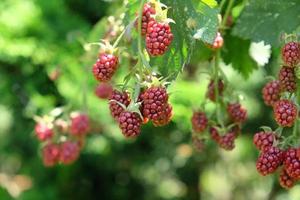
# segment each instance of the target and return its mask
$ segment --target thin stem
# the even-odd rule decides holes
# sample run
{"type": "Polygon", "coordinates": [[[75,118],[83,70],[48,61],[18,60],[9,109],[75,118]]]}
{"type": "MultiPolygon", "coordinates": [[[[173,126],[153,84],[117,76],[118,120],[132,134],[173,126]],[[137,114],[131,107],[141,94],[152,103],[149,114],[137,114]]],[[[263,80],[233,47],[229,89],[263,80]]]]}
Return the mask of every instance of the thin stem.
{"type": "Polygon", "coordinates": [[[122,32],[118,37],[114,43],[113,45],[113,49],[117,46],[124,35],[126,31],[127,26],[126,28],[125,26],[125,28],[122,32]]]}
{"type": "Polygon", "coordinates": [[[221,12],[225,4],[226,0],[222,0],[219,7],[220,7],[220,12],[221,12]]]}
{"type": "Polygon", "coordinates": [[[216,115],[218,123],[222,125],[223,128],[223,124],[220,119],[220,115],[219,100],[219,57],[220,55],[218,50],[217,50],[215,55],[214,70],[214,87],[215,93],[216,109],[216,115]]]}
{"type": "Polygon", "coordinates": [[[224,28],[226,25],[227,19],[231,11],[234,1],[235,0],[229,0],[229,2],[224,15],[223,20],[222,18],[221,28],[224,28]]]}
{"type": "Polygon", "coordinates": [[[142,30],[142,17],[143,11],[145,0],[141,0],[140,8],[139,9],[138,24],[138,46],[139,60],[141,60],[141,57],[143,53],[142,52],[142,38],[141,34],[142,30]]]}

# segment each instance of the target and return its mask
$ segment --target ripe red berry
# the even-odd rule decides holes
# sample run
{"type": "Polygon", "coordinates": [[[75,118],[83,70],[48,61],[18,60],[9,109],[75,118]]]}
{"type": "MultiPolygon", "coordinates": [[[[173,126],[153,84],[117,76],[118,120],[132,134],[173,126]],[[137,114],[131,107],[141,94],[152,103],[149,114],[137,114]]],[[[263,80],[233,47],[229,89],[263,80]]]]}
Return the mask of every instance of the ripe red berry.
{"type": "Polygon", "coordinates": [[[142,119],[141,118],[138,113],[126,111],[125,111],[121,113],[118,119],[120,129],[121,129],[124,136],[127,137],[135,137],[139,135],[141,130],[142,119]]]}
{"type": "Polygon", "coordinates": [[[202,152],[205,146],[205,142],[204,144],[205,140],[203,139],[201,139],[195,136],[193,136],[192,139],[192,143],[195,150],[199,152],[202,152]]]}
{"type": "Polygon", "coordinates": [[[221,137],[218,142],[218,145],[222,148],[229,151],[230,150],[234,149],[235,145],[234,143],[236,136],[237,135],[233,132],[229,132],[224,135],[222,136],[221,137]]]}
{"type": "Polygon", "coordinates": [[[278,124],[283,127],[291,127],[294,123],[297,117],[297,113],[298,113],[296,105],[291,101],[286,99],[282,99],[284,100],[280,100],[275,103],[273,108],[274,112],[275,119],[278,124]]]}
{"type": "Polygon", "coordinates": [[[143,108],[142,112],[143,116],[150,119],[151,120],[156,121],[161,119],[165,114],[165,109],[167,108],[168,100],[168,96],[166,88],[161,86],[152,86],[144,91],[142,95],[143,108]]]}
{"type": "Polygon", "coordinates": [[[279,100],[280,99],[280,95],[281,91],[280,81],[276,80],[269,82],[264,86],[262,90],[263,98],[264,101],[266,105],[273,106],[273,104],[279,100]]]}
{"type": "Polygon", "coordinates": [[[97,96],[101,99],[107,99],[111,96],[113,89],[111,84],[107,83],[101,83],[96,87],[95,92],[96,96],[97,96]]]}
{"type": "Polygon", "coordinates": [[[284,188],[289,189],[293,187],[295,182],[295,180],[287,174],[286,170],[283,167],[280,173],[279,180],[279,184],[284,188]]]}
{"type": "Polygon", "coordinates": [[[146,36],[146,48],[148,52],[151,56],[159,56],[164,54],[167,50],[173,39],[173,35],[171,31],[170,25],[166,23],[161,23],[154,20],[153,20],[148,23],[148,24],[146,36]]]}
{"type": "Polygon", "coordinates": [[[217,32],[217,34],[212,45],[209,45],[210,48],[214,49],[218,49],[222,47],[224,42],[223,37],[222,37],[220,32],[217,32]]]}
{"type": "Polygon", "coordinates": [[[115,120],[118,120],[119,115],[124,111],[124,108],[120,105],[117,103],[123,104],[126,108],[130,103],[130,98],[127,92],[126,91],[122,92],[121,92],[117,90],[113,90],[113,92],[109,100],[110,100],[109,105],[110,110],[111,114],[115,120]]]}
{"type": "Polygon", "coordinates": [[[72,115],[71,118],[70,133],[76,136],[82,136],[87,134],[90,128],[90,124],[89,117],[87,115],[83,114],[75,113],[77,114],[72,115]]]}
{"type": "Polygon", "coordinates": [[[229,116],[234,122],[241,123],[245,121],[247,116],[247,110],[241,107],[241,104],[237,103],[231,103],[227,105],[227,111],[229,115],[229,116]]]}
{"type": "Polygon", "coordinates": [[[154,126],[158,127],[159,126],[164,126],[168,124],[171,120],[172,116],[172,106],[169,104],[167,104],[164,109],[164,110],[161,115],[160,115],[158,119],[152,121],[154,126]]]}
{"type": "Polygon", "coordinates": [[[42,156],[44,165],[48,167],[54,166],[58,161],[60,152],[60,148],[59,145],[53,143],[49,143],[45,145],[42,150],[42,156]]]}
{"type": "Polygon", "coordinates": [[[110,80],[114,74],[118,67],[118,57],[114,56],[115,55],[105,53],[101,53],[96,63],[94,64],[93,68],[93,72],[95,79],[102,82],[106,82],[110,80]]]}
{"type": "Polygon", "coordinates": [[[44,141],[52,138],[54,134],[53,130],[51,129],[49,125],[43,122],[40,122],[36,124],[35,128],[35,132],[37,137],[40,141],[44,141]]]}
{"type": "MultiPolygon", "coordinates": [[[[153,16],[151,15],[155,15],[156,12],[154,8],[153,9],[149,3],[146,3],[144,6],[142,15],[141,30],[141,35],[144,36],[146,35],[147,31],[148,24],[150,21],[154,20],[153,16]]],[[[138,20],[136,20],[135,25],[137,28],[138,24],[138,20]]]]}
{"type": "Polygon", "coordinates": [[[276,134],[273,132],[267,132],[261,131],[257,133],[256,133],[253,138],[253,142],[255,146],[256,146],[258,150],[263,151],[268,148],[272,146],[273,146],[274,142],[277,138],[276,134]]]}
{"type": "Polygon", "coordinates": [[[290,67],[294,67],[296,65],[300,62],[300,44],[297,42],[290,42],[286,44],[283,47],[281,52],[284,63],[290,67]]]}
{"type": "Polygon", "coordinates": [[[211,138],[216,142],[218,143],[220,141],[221,137],[216,127],[210,127],[209,131],[210,133],[211,138]]]}
{"type": "Polygon", "coordinates": [[[276,147],[272,147],[268,148],[264,151],[262,151],[256,163],[256,167],[258,172],[262,175],[264,176],[272,173],[282,164],[283,160],[283,155],[284,157],[283,151],[276,147]]]}
{"type": "Polygon", "coordinates": [[[297,155],[297,149],[295,148],[289,148],[285,153],[284,162],[284,166],[287,173],[291,178],[296,179],[300,179],[300,160],[298,156],[297,155]]]}
{"type": "Polygon", "coordinates": [[[286,66],[283,66],[280,71],[279,74],[279,78],[280,84],[283,90],[286,91],[291,92],[295,92],[297,86],[296,83],[296,78],[294,70],[294,68],[290,68],[286,66]]]}
{"type": "Polygon", "coordinates": [[[192,126],[193,130],[198,133],[199,133],[203,132],[206,128],[207,126],[208,120],[205,113],[203,112],[194,112],[192,118],[191,117],[192,126]]]}
{"type": "Polygon", "coordinates": [[[70,164],[74,162],[74,161],[78,159],[80,152],[80,148],[77,142],[67,141],[66,141],[62,143],[60,147],[60,152],[59,161],[63,164],[70,164]]]}
{"type": "MultiPolygon", "coordinates": [[[[216,100],[215,97],[216,99],[215,95],[216,97],[215,92],[215,84],[214,80],[211,80],[208,86],[207,92],[206,95],[211,101],[215,101],[216,100]]],[[[224,88],[224,84],[222,80],[218,80],[218,95],[221,96],[223,95],[224,88]]]]}

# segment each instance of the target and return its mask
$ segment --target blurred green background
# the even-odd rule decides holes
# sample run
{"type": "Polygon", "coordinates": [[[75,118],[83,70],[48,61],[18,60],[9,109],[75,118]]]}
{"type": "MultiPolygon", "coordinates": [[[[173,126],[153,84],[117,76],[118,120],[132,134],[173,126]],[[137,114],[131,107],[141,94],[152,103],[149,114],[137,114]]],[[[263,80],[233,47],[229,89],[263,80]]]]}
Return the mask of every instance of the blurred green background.
{"type": "MultiPolygon", "coordinates": [[[[249,119],[236,143],[236,147],[231,153],[220,150],[214,143],[209,142],[204,152],[198,153],[192,148],[190,120],[192,109],[200,105],[204,98],[208,77],[201,72],[210,67],[207,62],[199,62],[205,53],[195,54],[193,61],[170,87],[171,99],[175,114],[172,123],[165,127],[155,128],[151,125],[144,126],[140,137],[134,140],[125,140],[110,115],[106,101],[97,99],[94,95],[94,88],[97,84],[90,72],[97,51],[86,54],[82,46],[82,42],[96,42],[107,33],[108,16],[114,15],[116,21],[120,15],[123,1],[79,0],[0,0],[0,183],[0,199],[44,200],[121,199],[137,199],[152,200],[163,199],[178,200],[185,199],[194,200],[198,199],[213,200],[251,199],[260,200],[272,199],[281,200],[291,200],[300,199],[300,186],[296,185],[293,189],[287,191],[279,187],[276,175],[261,178],[256,171],[255,162],[258,153],[252,144],[252,135],[263,125],[274,126],[271,110],[262,104],[261,89],[265,81],[264,76],[278,72],[278,49],[272,49],[271,61],[264,67],[260,67],[246,80],[230,67],[224,65],[223,68],[229,80],[245,97],[244,105],[248,108],[249,119]],[[42,163],[39,151],[39,144],[33,135],[33,116],[46,114],[55,107],[68,105],[77,110],[82,108],[82,97],[86,91],[88,98],[89,114],[101,130],[93,132],[89,137],[78,161],[69,166],[57,166],[53,168],[45,168],[42,163]]],[[[120,82],[130,64],[125,60],[118,71],[116,82],[120,82]]]]}

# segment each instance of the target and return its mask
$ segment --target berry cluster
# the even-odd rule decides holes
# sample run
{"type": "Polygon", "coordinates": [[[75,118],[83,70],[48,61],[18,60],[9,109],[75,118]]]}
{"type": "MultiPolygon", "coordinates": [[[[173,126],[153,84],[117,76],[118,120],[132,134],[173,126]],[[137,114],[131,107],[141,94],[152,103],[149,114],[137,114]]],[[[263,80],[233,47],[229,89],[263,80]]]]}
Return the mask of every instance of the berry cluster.
{"type": "Polygon", "coordinates": [[[141,131],[141,126],[151,120],[154,126],[162,126],[167,125],[171,121],[172,115],[172,107],[168,100],[169,96],[165,87],[161,84],[157,85],[154,84],[140,92],[137,102],[133,102],[129,96],[129,92],[114,90],[110,98],[109,105],[112,117],[117,121],[122,132],[125,137],[135,137],[139,135],[141,131]]]}
{"type": "MultiPolygon", "coordinates": [[[[146,36],[145,37],[146,48],[150,56],[160,56],[164,54],[167,50],[171,43],[173,39],[173,35],[169,23],[171,20],[165,17],[163,14],[164,11],[161,8],[161,7],[160,3],[156,2],[154,3],[146,3],[143,10],[141,22],[141,32],[142,36],[146,36]]],[[[138,23],[138,19],[135,23],[137,25],[138,23]]]]}
{"type": "Polygon", "coordinates": [[[205,113],[203,108],[199,110],[194,112],[191,119],[192,127],[194,133],[192,137],[193,139],[193,144],[196,138],[203,143],[205,136],[206,131],[208,128],[211,139],[216,142],[218,146],[226,150],[232,150],[235,146],[234,141],[239,135],[242,123],[244,123],[247,117],[247,110],[241,106],[241,104],[237,102],[230,102],[226,103],[224,96],[225,85],[222,79],[218,78],[217,81],[218,84],[216,85],[214,80],[210,80],[208,87],[206,97],[214,103],[221,107],[219,108],[225,113],[227,113],[227,118],[218,121],[218,114],[210,119],[209,120],[206,113],[205,113]],[[227,105],[223,107],[222,105],[227,105]]]}
{"type": "Polygon", "coordinates": [[[90,130],[90,122],[88,116],[85,114],[74,112],[73,114],[72,112],[68,121],[59,118],[57,119],[49,116],[45,116],[42,118],[38,118],[37,123],[35,127],[35,133],[37,138],[42,144],[42,153],[43,161],[44,165],[48,167],[53,166],[59,163],[64,164],[70,164],[74,162],[79,157],[80,151],[83,146],[83,142],[86,136],[90,130]]]}
{"type": "Polygon", "coordinates": [[[256,165],[257,171],[263,176],[274,173],[280,167],[279,183],[283,188],[290,189],[300,178],[300,149],[293,147],[298,145],[291,142],[297,140],[296,136],[297,128],[298,108],[294,101],[294,97],[297,98],[296,92],[297,86],[295,72],[300,59],[300,50],[298,42],[288,42],[282,49],[282,59],[284,63],[279,72],[278,79],[269,82],[262,88],[263,99],[266,105],[273,107],[274,119],[280,127],[275,131],[267,130],[256,133],[253,138],[253,143],[260,152],[260,154],[257,160],[256,165]],[[286,127],[293,127],[293,135],[288,137],[284,137],[283,130],[286,127]]]}

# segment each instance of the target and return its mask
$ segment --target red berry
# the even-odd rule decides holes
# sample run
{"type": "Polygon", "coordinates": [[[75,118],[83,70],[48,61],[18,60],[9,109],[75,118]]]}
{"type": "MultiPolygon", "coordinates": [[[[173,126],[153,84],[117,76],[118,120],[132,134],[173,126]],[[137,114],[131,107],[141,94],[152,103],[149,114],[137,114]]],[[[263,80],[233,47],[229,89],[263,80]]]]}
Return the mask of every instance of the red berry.
{"type": "Polygon", "coordinates": [[[59,159],[62,164],[70,164],[74,162],[74,161],[78,159],[80,152],[80,148],[78,142],[66,141],[62,143],[60,149],[60,155],[59,159]]]}
{"type": "Polygon", "coordinates": [[[142,95],[143,108],[142,112],[143,116],[150,119],[151,120],[156,121],[161,119],[165,114],[165,109],[167,108],[168,100],[168,96],[166,88],[161,86],[152,86],[144,91],[142,95]]]}
{"type": "Polygon", "coordinates": [[[211,127],[209,130],[211,137],[214,141],[218,143],[220,141],[221,137],[219,134],[219,133],[216,127],[211,127]]]}
{"type": "Polygon", "coordinates": [[[203,139],[201,139],[195,136],[192,137],[192,142],[194,149],[198,151],[198,152],[202,152],[205,146],[205,142],[204,144],[205,140],[203,139]]]}
{"type": "MultiPolygon", "coordinates": [[[[141,26],[142,24],[141,31],[141,35],[144,36],[146,35],[147,31],[148,23],[153,20],[155,19],[151,16],[154,15],[155,15],[156,12],[154,8],[153,9],[149,3],[146,3],[144,6],[142,15],[142,19],[141,26]]],[[[136,20],[135,25],[137,28],[138,24],[138,20],[136,20]]]]}
{"type": "Polygon", "coordinates": [[[148,53],[152,56],[159,56],[164,54],[171,43],[173,39],[173,35],[171,31],[170,25],[166,23],[160,23],[154,20],[153,20],[148,23],[148,24],[146,36],[146,46],[148,53]]]}
{"type": "Polygon", "coordinates": [[[70,133],[76,136],[82,136],[87,134],[90,128],[90,126],[89,117],[87,115],[83,114],[82,114],[77,113],[72,116],[71,117],[70,133]]]}
{"type": "Polygon", "coordinates": [[[272,146],[273,146],[274,142],[277,138],[276,134],[273,132],[266,132],[263,131],[256,133],[253,138],[253,142],[255,146],[256,146],[258,150],[263,151],[268,148],[272,146]]]}
{"type": "Polygon", "coordinates": [[[93,67],[93,72],[94,76],[98,81],[105,82],[109,81],[112,77],[117,69],[118,65],[118,57],[114,56],[115,55],[105,53],[101,53],[96,63],[93,67]]]}
{"type": "Polygon", "coordinates": [[[284,100],[280,100],[275,103],[273,108],[274,112],[275,119],[278,124],[283,127],[291,127],[294,123],[297,117],[297,113],[298,113],[296,105],[291,101],[286,99],[282,99],[284,100]]]}
{"type": "MultiPolygon", "coordinates": [[[[215,84],[214,80],[211,80],[208,86],[207,92],[206,95],[211,101],[215,101],[216,100],[215,97],[216,99],[215,94],[215,84]]],[[[218,95],[221,96],[223,95],[224,88],[224,84],[222,80],[218,80],[218,95]]]]}
{"type": "Polygon", "coordinates": [[[269,82],[264,86],[262,90],[263,98],[264,101],[266,105],[273,106],[273,104],[279,100],[280,99],[280,95],[281,91],[280,81],[276,80],[269,82]]]}
{"type": "Polygon", "coordinates": [[[287,174],[286,170],[283,167],[280,173],[279,180],[279,184],[284,188],[289,189],[293,187],[295,182],[295,180],[287,174]]]}
{"type": "Polygon", "coordinates": [[[236,136],[237,135],[233,132],[228,132],[219,139],[218,143],[220,147],[226,150],[230,150],[234,149],[235,145],[234,143],[236,136]]]}
{"type": "Polygon", "coordinates": [[[51,129],[49,125],[43,122],[40,122],[36,124],[35,128],[35,132],[37,137],[40,141],[44,141],[52,138],[54,134],[53,130],[51,129]]]}
{"type": "Polygon", "coordinates": [[[230,103],[230,105],[229,103],[227,107],[227,111],[229,115],[229,116],[234,122],[241,123],[245,121],[247,116],[247,110],[241,107],[241,104],[237,103],[230,103]]]}
{"type": "Polygon", "coordinates": [[[122,92],[118,91],[119,90],[114,90],[109,100],[110,100],[109,105],[110,111],[112,116],[113,116],[117,121],[119,116],[124,110],[124,108],[120,105],[117,103],[123,104],[126,108],[130,103],[130,98],[127,92],[126,91],[122,92]]]}
{"type": "Polygon", "coordinates": [[[280,84],[283,90],[286,91],[291,92],[295,92],[297,86],[296,83],[296,78],[294,70],[294,68],[290,68],[286,66],[283,66],[280,71],[279,74],[279,78],[280,84]]]}
{"type": "Polygon", "coordinates": [[[290,42],[286,44],[283,47],[281,52],[284,63],[290,67],[294,67],[296,65],[300,62],[300,44],[296,42],[290,42]]]}
{"type": "Polygon", "coordinates": [[[286,171],[289,176],[294,179],[300,179],[300,160],[298,156],[297,155],[297,149],[295,148],[290,148],[285,152],[284,165],[286,171]]]}
{"type": "Polygon", "coordinates": [[[199,133],[203,132],[206,128],[207,126],[208,120],[205,113],[203,112],[194,112],[192,118],[191,117],[192,126],[193,130],[198,133],[199,133]]]}
{"type": "Polygon", "coordinates": [[[101,83],[96,87],[95,92],[96,96],[97,96],[101,99],[107,99],[111,96],[113,89],[111,85],[112,84],[106,83],[101,83]]]}
{"type": "Polygon", "coordinates": [[[52,143],[48,143],[43,147],[42,152],[43,161],[44,165],[48,167],[53,166],[58,162],[60,152],[60,148],[59,145],[52,143]]]}
{"type": "Polygon", "coordinates": [[[152,121],[154,126],[158,127],[159,126],[164,126],[168,124],[171,120],[172,116],[172,106],[169,104],[167,104],[164,109],[164,110],[160,116],[158,117],[160,118],[152,121]]]}
{"type": "Polygon", "coordinates": [[[224,42],[223,38],[220,33],[221,32],[217,32],[217,34],[212,45],[209,45],[210,48],[214,49],[218,49],[222,47],[224,42]]]}
{"type": "Polygon", "coordinates": [[[261,152],[261,153],[256,163],[256,167],[258,172],[262,175],[264,176],[272,173],[282,164],[283,160],[283,155],[284,157],[283,151],[276,147],[269,147],[271,148],[267,148],[265,151],[261,152]]]}
{"type": "Polygon", "coordinates": [[[120,129],[121,129],[124,136],[127,137],[135,137],[139,135],[141,130],[142,119],[141,118],[138,113],[126,111],[125,111],[121,113],[118,119],[120,129]]]}

